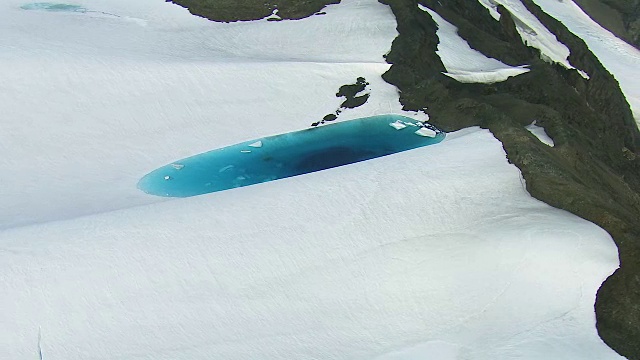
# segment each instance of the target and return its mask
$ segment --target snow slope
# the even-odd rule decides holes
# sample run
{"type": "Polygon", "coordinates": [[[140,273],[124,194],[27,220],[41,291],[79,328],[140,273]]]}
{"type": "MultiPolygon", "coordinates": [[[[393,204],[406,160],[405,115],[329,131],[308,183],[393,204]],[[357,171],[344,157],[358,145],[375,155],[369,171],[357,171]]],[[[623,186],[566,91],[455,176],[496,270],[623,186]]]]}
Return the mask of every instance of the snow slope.
{"type": "Polygon", "coordinates": [[[544,11],[564,24],[573,33],[584,40],[591,51],[595,54],[606,69],[611,72],[619,84],[630,106],[639,127],[640,127],[640,80],[640,51],[617,37],[594,21],[572,1],[542,0],[534,0],[544,11]]]}
{"type": "Polygon", "coordinates": [[[518,169],[508,163],[500,143],[486,130],[468,129],[452,134],[441,144],[321,172],[198,197],[166,201],[137,191],[135,184],[142,175],[172,160],[240,141],[304,128],[339,106],[336,89],[364,75],[372,93],[366,106],[341,112],[339,120],[383,113],[398,113],[426,119],[428,115],[401,112],[397,90],[379,77],[389,66],[382,60],[396,34],[392,11],[373,0],[347,0],[326,9],[327,14],[297,21],[215,24],[189,15],[186,10],[159,0],[89,0],[76,2],[94,13],[55,13],[20,10],[21,1],[10,0],[0,3],[0,44],[11,51],[0,51],[0,91],[3,110],[0,170],[0,309],[0,360],[38,358],[38,344],[45,359],[382,359],[406,358],[473,359],[620,358],[597,337],[593,307],[597,287],[618,265],[616,246],[602,228],[533,199],[526,193],[518,169]]]}
{"type": "MultiPolygon", "coordinates": [[[[527,45],[539,49],[542,58],[551,62],[555,62],[568,69],[576,69],[569,61],[570,50],[564,44],[557,40],[554,34],[550,31],[524,6],[520,0],[478,0],[481,4],[487,8],[494,19],[499,20],[500,15],[497,9],[497,5],[503,5],[510,13],[522,40],[527,45]]],[[[581,76],[587,79],[590,77],[584,71],[577,69],[581,76]]]]}
{"type": "Polygon", "coordinates": [[[71,217],[160,201],[140,193],[134,185],[144,174],[170,161],[253,138],[301,129],[339,107],[341,100],[334,95],[341,85],[354,82],[358,76],[367,77],[372,91],[366,107],[341,113],[341,118],[400,111],[396,88],[387,84],[379,76],[390,67],[382,60],[396,34],[394,18],[385,6],[355,1],[327,9],[327,15],[296,21],[217,24],[193,16],[175,5],[154,1],[103,1],[80,2],[86,8],[137,18],[136,22],[89,13],[52,13],[20,10],[18,1],[2,2],[0,10],[0,42],[12,51],[0,51],[0,81],[3,97],[3,130],[0,134],[3,169],[0,192],[0,228],[71,217]],[[354,22],[356,15],[370,20],[354,22]]]}
{"type": "Polygon", "coordinates": [[[441,359],[552,358],[617,359],[595,334],[593,307],[596,289],[617,263],[616,249],[608,235],[594,225],[531,198],[524,189],[517,169],[506,162],[501,144],[485,130],[471,130],[441,144],[326,171],[230,191],[75,219],[7,230],[0,234],[0,268],[3,275],[0,322],[12,330],[0,336],[0,346],[7,359],[29,358],[34,351],[38,328],[42,327],[43,349],[46,359],[210,359],[212,355],[226,359],[288,359],[292,358],[365,359],[401,351],[423,342],[445,342],[433,352],[453,347],[457,355],[441,359]]]}
{"type": "Polygon", "coordinates": [[[422,10],[429,13],[438,26],[437,35],[439,39],[437,54],[439,55],[447,71],[444,74],[464,83],[491,83],[504,81],[510,77],[519,75],[529,71],[525,65],[516,67],[507,65],[493,58],[489,58],[480,52],[471,48],[467,42],[458,35],[457,28],[448,22],[432,10],[418,3],[418,7],[422,10]]]}

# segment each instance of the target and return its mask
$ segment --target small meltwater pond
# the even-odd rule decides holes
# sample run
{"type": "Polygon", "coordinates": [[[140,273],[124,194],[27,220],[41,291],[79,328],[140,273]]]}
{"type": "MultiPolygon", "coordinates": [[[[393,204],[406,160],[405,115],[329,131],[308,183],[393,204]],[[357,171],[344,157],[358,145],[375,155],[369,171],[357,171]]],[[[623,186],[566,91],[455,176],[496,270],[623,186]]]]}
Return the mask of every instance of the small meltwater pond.
{"type": "Polygon", "coordinates": [[[445,133],[431,125],[407,117],[396,115],[382,115],[341,122],[253,140],[195,155],[162,167],[144,176],[138,183],[138,188],[149,194],[161,196],[178,197],[186,197],[251,185],[345,165],[437,143],[445,139],[445,133]]]}
{"type": "Polygon", "coordinates": [[[83,13],[88,11],[87,9],[81,6],[77,5],[60,3],[40,2],[36,2],[34,3],[28,3],[21,6],[21,9],[26,10],[39,10],[57,12],[81,12],[83,13]]]}

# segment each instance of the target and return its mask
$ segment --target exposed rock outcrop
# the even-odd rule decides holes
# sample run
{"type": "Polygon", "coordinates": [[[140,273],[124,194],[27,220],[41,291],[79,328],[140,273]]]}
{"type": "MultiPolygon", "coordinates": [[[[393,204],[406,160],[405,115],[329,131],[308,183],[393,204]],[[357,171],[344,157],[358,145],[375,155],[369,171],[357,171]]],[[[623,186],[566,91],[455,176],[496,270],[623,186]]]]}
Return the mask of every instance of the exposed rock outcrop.
{"type": "Polygon", "coordinates": [[[574,0],[588,15],[602,26],[634,46],[640,49],[640,0],[574,0]]]}
{"type": "MultiPolygon", "coordinates": [[[[572,212],[601,226],[612,235],[620,250],[621,268],[607,280],[599,292],[596,307],[599,331],[604,340],[617,351],[631,359],[640,359],[640,223],[640,164],[636,155],[640,147],[640,135],[625,99],[617,83],[585,45],[559,22],[545,14],[532,1],[524,0],[525,5],[572,51],[570,62],[590,74],[590,80],[585,80],[575,71],[542,61],[537,50],[525,46],[515,32],[507,11],[502,7],[503,19],[498,23],[475,1],[453,0],[445,2],[434,0],[421,1],[459,28],[459,34],[468,41],[471,47],[508,64],[529,63],[532,71],[497,84],[460,84],[433,71],[408,71],[404,69],[421,69],[427,64],[439,64],[434,51],[438,40],[435,34],[435,25],[428,15],[419,10],[415,0],[379,0],[391,6],[397,19],[399,34],[387,59],[393,66],[383,77],[401,90],[401,101],[407,110],[416,110],[428,107],[433,123],[442,128],[452,130],[471,125],[486,127],[502,142],[510,161],[520,168],[526,180],[528,190],[533,196],[554,206],[572,212]],[[544,126],[557,144],[554,148],[545,147],[522,128],[534,119],[544,126]]],[[[441,70],[435,65],[432,70],[441,70]]]]}
{"type": "Polygon", "coordinates": [[[336,94],[336,97],[345,99],[340,106],[335,112],[324,116],[322,120],[311,123],[311,126],[315,126],[336,120],[338,115],[344,110],[351,109],[364,105],[370,97],[370,92],[366,91],[369,84],[364,77],[358,77],[355,83],[342,85],[336,94]]]}
{"type": "Polygon", "coordinates": [[[210,20],[223,22],[246,21],[266,18],[272,14],[277,10],[277,16],[282,19],[299,19],[307,17],[320,12],[326,5],[339,3],[341,0],[278,0],[256,1],[220,0],[165,0],[182,6],[188,9],[192,14],[204,17],[210,20]]]}

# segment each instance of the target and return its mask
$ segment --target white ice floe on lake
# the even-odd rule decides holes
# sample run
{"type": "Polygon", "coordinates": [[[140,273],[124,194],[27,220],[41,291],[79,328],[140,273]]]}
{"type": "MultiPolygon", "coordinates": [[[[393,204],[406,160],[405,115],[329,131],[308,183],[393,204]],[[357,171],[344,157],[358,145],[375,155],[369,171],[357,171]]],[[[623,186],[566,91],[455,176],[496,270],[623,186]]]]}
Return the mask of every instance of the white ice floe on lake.
{"type": "Polygon", "coordinates": [[[434,137],[437,135],[436,131],[426,127],[421,127],[421,128],[415,131],[414,133],[421,136],[428,137],[434,137]]]}
{"type": "Polygon", "coordinates": [[[536,125],[536,121],[534,120],[531,124],[526,126],[525,129],[527,130],[531,133],[543,143],[551,147],[554,147],[554,142],[552,138],[548,135],[543,127],[536,125]]]}
{"type": "Polygon", "coordinates": [[[397,130],[400,130],[406,128],[407,126],[405,123],[399,120],[394,122],[389,123],[389,125],[397,130]]]}
{"type": "Polygon", "coordinates": [[[0,2],[0,43],[12,50],[0,53],[0,97],[3,108],[0,170],[0,203],[0,357],[11,359],[37,358],[38,333],[45,360],[224,359],[388,359],[399,358],[475,359],[570,358],[590,360],[621,359],[597,337],[593,307],[597,287],[618,266],[617,249],[608,234],[591,223],[532,199],[523,186],[518,169],[507,162],[502,146],[487,130],[472,128],[452,133],[440,144],[315,173],[197,197],[172,200],[150,196],[136,189],[138,179],[154,168],[194,154],[266,136],[302,129],[341,105],[335,90],[361,76],[370,83],[371,96],[363,107],[342,111],[338,120],[388,113],[410,115],[420,122],[429,118],[425,112],[404,113],[398,100],[398,90],[380,78],[389,67],[383,59],[397,33],[392,11],[375,0],[346,0],[326,8],[326,15],[294,21],[213,24],[163,0],[79,0],[78,5],[145,20],[146,26],[114,18],[93,18],[71,14],[21,11],[18,0],[0,2]]]}
{"type": "Polygon", "coordinates": [[[594,21],[578,6],[572,1],[542,0],[534,0],[544,11],[557,19],[573,33],[585,41],[590,50],[596,55],[602,64],[617,80],[630,106],[639,127],[640,126],[640,51],[617,37],[594,21]]]}
{"type": "Polygon", "coordinates": [[[520,0],[478,0],[481,4],[487,8],[494,19],[499,20],[500,16],[497,10],[497,5],[502,5],[510,12],[518,32],[526,45],[539,49],[543,59],[557,63],[568,69],[576,69],[583,78],[589,79],[589,75],[582,70],[576,68],[569,62],[568,58],[570,51],[565,44],[561,43],[552,32],[547,29],[525,6],[520,0]]]}
{"type": "Polygon", "coordinates": [[[429,13],[438,26],[437,34],[439,41],[437,53],[440,57],[447,71],[444,74],[455,79],[460,82],[467,83],[491,83],[503,81],[513,76],[516,76],[529,71],[525,65],[516,67],[507,65],[493,58],[489,58],[480,52],[471,48],[467,42],[458,35],[457,28],[445,20],[438,14],[432,10],[422,5],[417,5],[420,9],[429,13]]]}
{"type": "Polygon", "coordinates": [[[261,148],[263,146],[263,142],[259,140],[260,141],[257,141],[248,145],[249,146],[255,148],[261,148]]]}

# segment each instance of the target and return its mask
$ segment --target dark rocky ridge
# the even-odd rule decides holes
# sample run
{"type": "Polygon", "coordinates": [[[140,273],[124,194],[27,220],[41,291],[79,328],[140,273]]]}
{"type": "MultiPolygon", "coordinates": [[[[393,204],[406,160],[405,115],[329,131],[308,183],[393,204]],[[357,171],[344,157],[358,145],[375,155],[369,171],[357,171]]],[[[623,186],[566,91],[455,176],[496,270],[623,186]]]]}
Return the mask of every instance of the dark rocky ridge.
{"type": "Polygon", "coordinates": [[[620,38],[633,45],[637,48],[640,48],[640,0],[574,0],[588,15],[602,26],[606,28],[620,38]]]}
{"type": "Polygon", "coordinates": [[[278,16],[283,19],[301,19],[312,15],[318,12],[327,5],[332,4],[337,4],[341,0],[267,0],[261,1],[249,0],[167,0],[165,1],[175,3],[188,9],[192,14],[204,17],[210,20],[224,22],[244,21],[261,19],[267,17],[272,14],[275,9],[278,9],[278,16]]]}
{"type": "MultiPolygon", "coordinates": [[[[459,28],[459,33],[473,48],[511,65],[530,64],[531,72],[494,84],[462,84],[442,74],[445,69],[435,51],[437,47],[436,25],[428,14],[417,9],[418,0],[378,0],[390,6],[396,17],[398,35],[386,60],[393,65],[382,77],[399,88],[401,102],[406,110],[421,110],[427,108],[435,125],[449,131],[475,125],[487,128],[502,142],[509,160],[520,169],[526,181],[528,191],[536,198],[598,224],[612,235],[620,251],[621,268],[603,284],[598,293],[596,304],[597,327],[604,341],[621,354],[633,360],[640,360],[640,221],[640,133],[617,83],[580,39],[571,34],[561,23],[548,16],[529,0],[522,1],[557,37],[571,49],[570,63],[590,74],[590,80],[586,81],[575,71],[542,61],[538,51],[523,44],[507,11],[501,7],[502,19],[497,23],[477,1],[461,0],[421,0],[422,4],[430,7],[459,28]],[[545,128],[557,145],[550,149],[523,128],[535,119],[545,128]]],[[[192,13],[221,21],[245,20],[263,18],[273,12],[262,9],[265,3],[244,1],[241,6],[231,1],[173,0],[189,8],[192,13]],[[249,11],[250,7],[261,8],[261,12],[249,11]],[[206,4],[210,7],[196,7],[192,4],[206,4]]],[[[312,0],[304,2],[306,11],[294,13],[311,15],[327,4],[339,1],[312,0]]],[[[281,17],[286,17],[287,9],[294,1],[276,1],[281,17]]]]}
{"type": "Polygon", "coordinates": [[[532,1],[523,1],[532,12],[572,50],[570,61],[592,77],[587,82],[575,71],[541,61],[537,50],[526,47],[515,33],[508,13],[503,9],[500,23],[494,21],[485,9],[475,1],[451,0],[444,2],[428,0],[421,1],[459,28],[459,33],[475,49],[510,64],[531,63],[531,72],[494,84],[461,84],[438,73],[444,70],[435,53],[438,40],[430,16],[417,9],[416,1],[400,0],[379,0],[391,6],[397,19],[399,34],[387,59],[393,66],[383,77],[401,90],[401,102],[408,111],[428,107],[434,124],[447,130],[455,130],[465,126],[478,125],[489,129],[502,142],[510,161],[520,168],[526,181],[528,191],[535,197],[553,206],[570,211],[601,226],[611,234],[620,249],[621,268],[607,280],[599,292],[596,307],[599,333],[612,348],[631,359],[640,359],[640,223],[640,164],[635,156],[640,148],[640,135],[629,108],[616,82],[584,44],[561,24],[545,14],[532,1]],[[556,142],[556,147],[549,149],[522,128],[536,118],[556,142]],[[431,72],[421,70],[426,62],[433,68],[431,72]]]}

